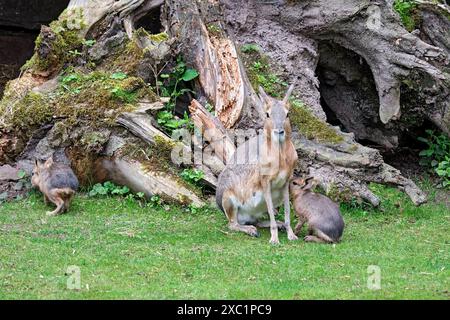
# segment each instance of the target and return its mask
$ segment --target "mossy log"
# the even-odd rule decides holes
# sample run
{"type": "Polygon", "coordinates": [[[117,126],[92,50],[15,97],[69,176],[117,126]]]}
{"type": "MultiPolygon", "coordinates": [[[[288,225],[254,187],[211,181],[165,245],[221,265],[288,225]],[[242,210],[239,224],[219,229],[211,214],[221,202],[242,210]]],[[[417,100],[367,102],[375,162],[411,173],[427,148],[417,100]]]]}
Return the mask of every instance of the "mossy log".
{"type": "MultiPolygon", "coordinates": [[[[427,104],[420,111],[443,131],[449,133],[448,41],[437,32],[427,28],[426,36],[432,43],[403,28],[390,0],[372,1],[251,1],[223,0],[218,1],[174,0],[72,0],[60,19],[43,30],[36,44],[35,56],[24,66],[22,76],[8,85],[0,107],[5,111],[1,117],[0,162],[14,164],[51,153],[71,155],[86,155],[86,161],[103,161],[109,176],[148,194],[159,193],[177,199],[187,196],[195,205],[203,202],[194,191],[184,185],[177,189],[179,171],[161,162],[151,165],[146,157],[129,157],[122,146],[108,155],[104,153],[118,138],[133,142],[126,145],[143,150],[147,147],[167,157],[167,146],[174,142],[158,129],[151,116],[161,107],[148,85],[158,93],[157,77],[180,55],[189,67],[198,70],[199,76],[195,82],[195,99],[190,105],[191,118],[202,130],[209,145],[194,138],[194,148],[214,150],[205,163],[193,165],[206,172],[204,179],[209,186],[215,186],[215,178],[234,149],[233,129],[259,130],[263,123],[258,107],[259,101],[254,88],[261,82],[273,88],[272,93],[275,97],[289,83],[295,84],[291,115],[299,161],[297,173],[314,175],[328,193],[360,197],[376,206],[380,202],[367,186],[370,182],[394,185],[405,191],[416,205],[426,202],[426,197],[412,181],[402,176],[399,171],[384,163],[379,151],[359,144],[356,139],[371,139],[392,148],[396,146],[397,125],[412,107],[401,104],[402,86],[408,82],[413,93],[427,104]],[[373,79],[371,99],[361,100],[364,108],[346,108],[341,114],[348,133],[326,123],[326,115],[320,103],[319,81],[315,72],[323,50],[318,50],[327,41],[353,52],[357,58],[364,60],[373,79]],[[257,45],[277,72],[281,79],[251,73],[241,46],[251,43],[257,45]],[[154,10],[160,10],[160,34],[153,35],[141,28],[139,21],[154,10]],[[44,112],[42,117],[9,117],[25,110],[29,106],[44,112]],[[214,116],[203,107],[207,102],[214,107],[214,116]],[[21,122],[27,130],[19,130],[12,120],[21,122]],[[159,174],[150,174],[156,164],[159,174]],[[127,132],[119,131],[120,126],[126,127],[127,132]],[[363,124],[352,126],[352,120],[363,124]]],[[[333,77],[342,77],[354,84],[360,80],[341,68],[327,68],[324,79],[331,86],[336,85],[333,77]]],[[[188,111],[190,99],[179,99],[176,108],[188,111]]],[[[443,3],[433,14],[442,15],[447,6],[443,3]]],[[[347,96],[360,97],[352,88],[347,96]]],[[[344,65],[350,67],[355,61],[350,59],[344,65]]],[[[430,4],[422,3],[425,13],[430,4]]],[[[338,105],[344,108],[348,99],[338,105]]],[[[324,98],[334,97],[324,93],[324,98]]]]}

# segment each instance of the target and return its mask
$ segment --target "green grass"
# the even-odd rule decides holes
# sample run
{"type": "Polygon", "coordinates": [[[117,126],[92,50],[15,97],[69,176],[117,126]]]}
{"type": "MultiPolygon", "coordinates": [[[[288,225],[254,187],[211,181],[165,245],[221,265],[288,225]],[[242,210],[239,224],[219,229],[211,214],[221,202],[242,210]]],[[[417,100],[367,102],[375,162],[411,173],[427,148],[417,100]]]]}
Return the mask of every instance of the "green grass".
{"type": "Polygon", "coordinates": [[[40,195],[33,194],[27,199],[2,205],[0,209],[0,299],[104,299],[127,298],[171,299],[194,298],[217,299],[328,299],[390,299],[411,298],[449,299],[449,224],[450,212],[444,205],[432,202],[419,208],[414,207],[405,196],[395,190],[375,185],[371,188],[383,197],[383,210],[364,209],[360,207],[342,206],[346,227],[342,243],[337,245],[307,244],[302,241],[288,242],[284,233],[280,234],[281,245],[274,247],[268,244],[269,232],[265,229],[259,239],[228,231],[225,218],[220,212],[210,209],[193,214],[179,208],[163,209],[141,208],[138,203],[121,198],[90,198],[80,195],[74,200],[72,210],[64,216],[46,218],[45,211],[51,209],[44,205],[40,195]],[[367,268],[370,264],[381,267],[381,290],[368,290],[367,285],[367,268]],[[67,267],[77,265],[81,271],[81,291],[67,290],[67,267]]]}

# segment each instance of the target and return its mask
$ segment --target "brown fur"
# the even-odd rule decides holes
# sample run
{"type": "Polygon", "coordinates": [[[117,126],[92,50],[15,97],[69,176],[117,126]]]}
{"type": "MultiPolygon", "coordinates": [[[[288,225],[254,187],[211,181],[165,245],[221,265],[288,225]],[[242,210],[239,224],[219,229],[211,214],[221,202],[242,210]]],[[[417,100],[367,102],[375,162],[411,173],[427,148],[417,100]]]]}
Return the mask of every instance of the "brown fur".
{"type": "Polygon", "coordinates": [[[327,243],[338,243],[341,239],[344,227],[344,222],[339,210],[339,206],[330,199],[322,194],[316,193],[310,190],[317,184],[311,177],[305,179],[299,178],[293,180],[290,187],[294,208],[299,221],[294,230],[295,234],[298,236],[304,224],[308,223],[308,235],[303,239],[308,242],[327,243]]]}
{"type": "Polygon", "coordinates": [[[269,225],[264,221],[257,221],[260,215],[268,213],[270,218],[271,244],[278,244],[278,227],[285,227],[290,240],[297,239],[290,225],[289,181],[292,175],[298,157],[291,139],[291,128],[288,116],[288,104],[287,100],[292,90],[292,85],[283,101],[279,101],[267,96],[260,87],[261,111],[265,118],[263,134],[252,138],[238,148],[219,177],[216,199],[219,206],[224,212],[229,221],[229,229],[237,231],[241,231],[253,236],[259,235],[254,225],[269,225]],[[280,206],[280,200],[284,205],[286,214],[284,224],[275,220],[276,207],[280,206]],[[245,225],[239,222],[239,217],[254,218],[247,222],[253,225],[245,225]],[[255,155],[249,151],[253,145],[258,145],[260,149],[255,155]],[[263,194],[264,201],[253,200],[256,194],[263,194]],[[282,195],[282,199],[278,198],[277,203],[273,203],[273,196],[275,192],[278,196],[282,195]]]}
{"type": "Polygon", "coordinates": [[[54,163],[51,157],[44,163],[37,161],[36,160],[32,178],[32,185],[38,188],[44,195],[44,199],[45,203],[51,202],[56,205],[56,210],[46,213],[51,216],[58,215],[68,211],[70,207],[70,204],[75,194],[78,187],[78,181],[71,168],[65,165],[54,163]]]}

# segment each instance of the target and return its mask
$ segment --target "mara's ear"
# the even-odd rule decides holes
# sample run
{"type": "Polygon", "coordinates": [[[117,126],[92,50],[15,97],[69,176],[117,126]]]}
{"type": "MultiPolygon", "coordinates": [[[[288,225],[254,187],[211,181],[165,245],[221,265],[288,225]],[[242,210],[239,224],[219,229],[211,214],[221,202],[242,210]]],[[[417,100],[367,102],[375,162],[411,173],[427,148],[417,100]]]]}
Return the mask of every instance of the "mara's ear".
{"type": "Polygon", "coordinates": [[[294,86],[295,85],[291,84],[287,91],[285,96],[282,102],[283,102],[284,106],[287,108],[289,107],[288,100],[290,96],[291,95],[294,88],[294,86]]]}
{"type": "Polygon", "coordinates": [[[37,158],[36,159],[35,157],[34,162],[36,168],[39,167],[39,162],[37,158]]]}
{"type": "Polygon", "coordinates": [[[300,178],[295,178],[291,181],[292,185],[301,187],[302,186],[304,185],[304,180],[300,178]]]}
{"type": "Polygon", "coordinates": [[[48,158],[44,164],[45,169],[46,168],[50,168],[52,166],[53,162],[53,158],[51,155],[50,158],[48,158]]]}
{"type": "Polygon", "coordinates": [[[315,182],[314,177],[309,177],[304,180],[304,184],[302,188],[304,190],[310,190],[315,187],[316,183],[315,182]]]}
{"type": "Polygon", "coordinates": [[[259,87],[259,98],[262,104],[262,108],[265,113],[270,105],[271,99],[265,92],[264,90],[260,85],[259,87]]]}

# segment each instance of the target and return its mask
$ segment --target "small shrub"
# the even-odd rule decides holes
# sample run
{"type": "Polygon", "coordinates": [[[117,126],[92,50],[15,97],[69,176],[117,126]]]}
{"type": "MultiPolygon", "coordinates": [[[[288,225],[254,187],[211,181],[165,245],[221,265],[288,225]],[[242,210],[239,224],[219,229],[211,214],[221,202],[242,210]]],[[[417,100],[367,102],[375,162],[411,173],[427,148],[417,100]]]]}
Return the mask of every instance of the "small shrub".
{"type": "Polygon", "coordinates": [[[427,149],[422,150],[419,154],[421,156],[420,165],[428,167],[442,179],[442,184],[445,188],[450,186],[450,139],[443,133],[437,134],[432,130],[426,130],[427,137],[419,137],[418,140],[426,144],[427,144],[427,149]]]}
{"type": "Polygon", "coordinates": [[[200,170],[194,169],[184,169],[181,174],[181,177],[187,182],[194,184],[198,183],[204,176],[204,172],[200,170]]]}
{"type": "Polygon", "coordinates": [[[181,57],[177,57],[177,62],[175,66],[170,73],[165,73],[160,75],[161,81],[157,81],[157,87],[161,86],[161,96],[171,98],[167,106],[171,111],[175,107],[177,98],[189,92],[194,92],[187,87],[187,83],[195,79],[199,74],[195,69],[188,68],[184,62],[181,57]]]}
{"type": "Polygon", "coordinates": [[[185,128],[192,131],[194,125],[192,121],[189,117],[185,111],[185,113],[183,118],[181,119],[176,116],[170,111],[166,110],[163,110],[157,113],[157,123],[167,130],[167,132],[170,133],[177,129],[185,128]]]}
{"type": "Polygon", "coordinates": [[[418,22],[418,19],[415,13],[416,7],[417,6],[413,1],[409,0],[395,0],[394,3],[394,8],[399,14],[403,24],[407,30],[411,32],[415,29],[418,22]]]}
{"type": "Polygon", "coordinates": [[[156,195],[153,195],[150,199],[148,205],[153,208],[156,208],[162,206],[163,202],[163,201],[160,196],[156,195]]]}
{"type": "Polygon", "coordinates": [[[241,50],[241,52],[245,53],[260,52],[260,49],[258,45],[257,44],[249,43],[251,44],[246,44],[242,45],[241,50]]]}
{"type": "Polygon", "coordinates": [[[177,57],[177,63],[170,73],[165,73],[160,75],[161,80],[157,82],[157,92],[161,91],[161,96],[170,98],[169,102],[166,104],[164,109],[157,113],[157,123],[170,134],[176,129],[185,128],[191,131],[193,130],[194,126],[187,113],[185,113],[182,119],[174,115],[173,111],[174,111],[177,99],[181,96],[187,93],[193,93],[193,91],[188,88],[189,82],[197,78],[199,74],[195,69],[187,68],[181,57],[177,57]]]}
{"type": "Polygon", "coordinates": [[[131,192],[129,188],[126,186],[118,186],[113,183],[109,181],[107,181],[102,184],[100,183],[95,184],[92,188],[89,193],[89,196],[93,197],[97,196],[118,195],[125,196],[131,192]]]}
{"type": "Polygon", "coordinates": [[[446,156],[444,161],[439,162],[439,163],[435,171],[439,177],[443,180],[442,185],[447,188],[450,187],[450,156],[446,156]]]}

